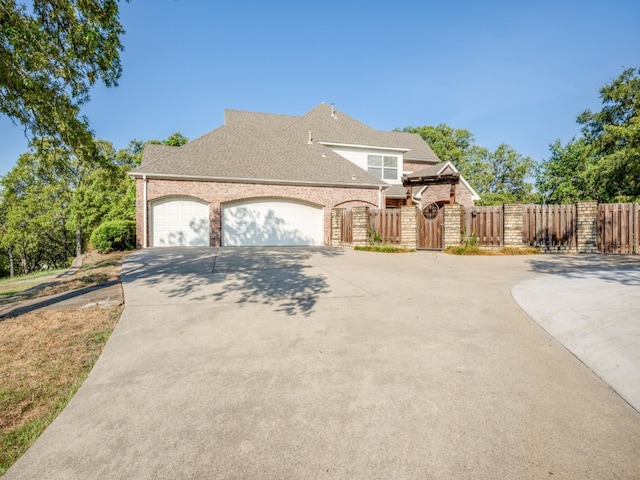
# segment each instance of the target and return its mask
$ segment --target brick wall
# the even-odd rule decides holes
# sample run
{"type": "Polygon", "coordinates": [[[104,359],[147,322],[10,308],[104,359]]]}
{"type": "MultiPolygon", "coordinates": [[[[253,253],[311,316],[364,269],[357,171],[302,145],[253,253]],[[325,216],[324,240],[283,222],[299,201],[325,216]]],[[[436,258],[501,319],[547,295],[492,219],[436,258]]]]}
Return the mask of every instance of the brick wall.
{"type": "Polygon", "coordinates": [[[417,218],[418,210],[416,206],[413,205],[409,206],[401,206],[401,244],[404,248],[413,249],[417,248],[417,218]]]}
{"type": "MultiPolygon", "coordinates": [[[[435,202],[444,202],[448,203],[450,199],[450,191],[451,185],[433,185],[427,186],[426,190],[422,193],[421,202],[423,206],[435,202]]],[[[456,194],[455,198],[457,203],[464,206],[474,206],[474,201],[471,193],[462,182],[456,185],[456,194]]]]}
{"type": "Polygon", "coordinates": [[[505,204],[503,212],[503,238],[504,246],[509,247],[519,247],[523,246],[523,205],[519,203],[517,204],[505,204]]]}
{"type": "Polygon", "coordinates": [[[597,253],[598,249],[598,231],[597,227],[598,207],[598,202],[594,201],[585,201],[577,203],[577,249],[578,253],[597,253]]]}
{"type": "Polygon", "coordinates": [[[444,248],[452,246],[459,246],[461,243],[461,224],[462,210],[463,206],[456,204],[444,206],[444,248]]]}
{"type": "MultiPolygon", "coordinates": [[[[154,200],[172,196],[189,196],[209,202],[210,231],[210,246],[219,246],[221,241],[221,217],[222,205],[227,202],[238,200],[256,198],[277,198],[298,200],[324,207],[325,225],[325,245],[331,245],[331,210],[337,206],[344,207],[365,206],[378,207],[379,194],[377,189],[285,185],[245,184],[225,182],[147,179],[147,203],[151,204],[154,200]]],[[[142,247],[143,239],[143,179],[137,179],[137,210],[137,245],[142,247]]],[[[384,193],[381,199],[384,205],[384,193]]]]}
{"type": "Polygon", "coordinates": [[[368,244],[368,211],[369,207],[354,207],[352,215],[352,244],[355,246],[362,246],[368,244]]]}

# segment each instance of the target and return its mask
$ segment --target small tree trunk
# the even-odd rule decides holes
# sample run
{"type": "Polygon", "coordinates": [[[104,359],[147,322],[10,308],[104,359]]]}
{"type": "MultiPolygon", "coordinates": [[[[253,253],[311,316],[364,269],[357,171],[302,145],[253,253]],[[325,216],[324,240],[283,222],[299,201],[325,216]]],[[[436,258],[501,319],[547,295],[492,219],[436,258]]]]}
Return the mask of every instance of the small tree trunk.
{"type": "Polygon", "coordinates": [[[76,235],[75,233],[76,239],[76,256],[80,256],[82,253],[82,229],[80,225],[78,223],[76,230],[76,235]]]}
{"type": "Polygon", "coordinates": [[[68,244],[67,231],[64,225],[64,223],[62,228],[63,236],[62,249],[63,263],[66,268],[67,264],[67,254],[68,244]]]}
{"type": "Polygon", "coordinates": [[[28,273],[27,260],[26,256],[24,253],[20,253],[20,258],[22,270],[23,275],[26,275],[28,273]]]}
{"type": "Polygon", "coordinates": [[[10,278],[14,278],[15,274],[13,248],[11,245],[8,249],[9,260],[10,272],[10,278]]]}

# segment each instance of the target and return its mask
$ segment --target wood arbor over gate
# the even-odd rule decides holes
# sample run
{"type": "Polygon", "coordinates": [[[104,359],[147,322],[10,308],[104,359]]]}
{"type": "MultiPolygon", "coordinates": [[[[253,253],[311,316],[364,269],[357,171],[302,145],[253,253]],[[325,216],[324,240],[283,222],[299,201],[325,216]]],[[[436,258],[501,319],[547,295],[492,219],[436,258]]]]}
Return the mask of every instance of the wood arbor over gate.
{"type": "MultiPolygon", "coordinates": [[[[422,210],[418,213],[416,245],[418,249],[430,249],[439,250],[443,248],[444,244],[444,211],[440,205],[434,203],[427,205],[422,205],[422,210]]],[[[413,186],[446,185],[450,185],[450,196],[449,203],[453,205],[456,201],[456,186],[460,180],[460,173],[449,173],[422,175],[418,172],[415,174],[403,175],[402,180],[402,185],[408,189],[406,204],[412,205],[413,186]]]]}

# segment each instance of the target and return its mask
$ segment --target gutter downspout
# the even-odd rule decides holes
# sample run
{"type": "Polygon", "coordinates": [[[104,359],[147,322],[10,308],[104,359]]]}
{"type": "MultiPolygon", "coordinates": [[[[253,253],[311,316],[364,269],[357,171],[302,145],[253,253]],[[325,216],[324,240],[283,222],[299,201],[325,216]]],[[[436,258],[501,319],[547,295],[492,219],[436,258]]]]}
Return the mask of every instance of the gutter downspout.
{"type": "Polygon", "coordinates": [[[147,249],[148,243],[148,215],[147,208],[148,210],[147,201],[147,180],[146,175],[143,174],[143,242],[142,247],[147,249]]]}
{"type": "Polygon", "coordinates": [[[383,187],[379,186],[378,197],[378,208],[380,209],[384,208],[382,206],[382,188],[383,187]]]}

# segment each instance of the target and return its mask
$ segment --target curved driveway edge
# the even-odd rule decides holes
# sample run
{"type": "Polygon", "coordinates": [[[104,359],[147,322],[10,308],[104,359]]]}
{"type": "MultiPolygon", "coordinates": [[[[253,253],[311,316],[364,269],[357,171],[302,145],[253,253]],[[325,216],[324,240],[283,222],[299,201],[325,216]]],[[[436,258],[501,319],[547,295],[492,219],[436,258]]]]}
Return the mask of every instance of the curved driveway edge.
{"type": "Polygon", "coordinates": [[[29,451],[7,473],[5,479],[389,479],[636,479],[640,468],[640,415],[577,359],[539,327],[513,300],[510,288],[543,272],[545,259],[533,257],[455,257],[432,253],[394,255],[323,248],[227,249],[146,249],[128,257],[123,268],[125,310],[95,367],[72,401],[29,451]]]}
{"type": "Polygon", "coordinates": [[[552,336],[567,348],[607,383],[637,410],[640,411],[640,259],[634,257],[588,256],[559,256],[545,259],[539,270],[546,273],[542,276],[524,281],[514,286],[512,292],[514,298],[525,311],[552,336]]]}

